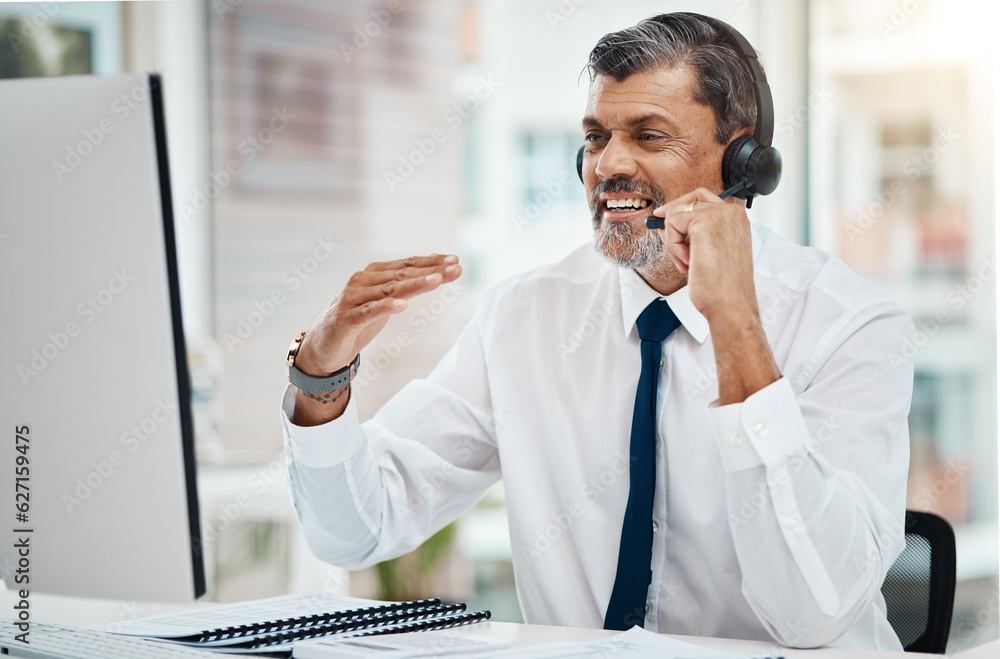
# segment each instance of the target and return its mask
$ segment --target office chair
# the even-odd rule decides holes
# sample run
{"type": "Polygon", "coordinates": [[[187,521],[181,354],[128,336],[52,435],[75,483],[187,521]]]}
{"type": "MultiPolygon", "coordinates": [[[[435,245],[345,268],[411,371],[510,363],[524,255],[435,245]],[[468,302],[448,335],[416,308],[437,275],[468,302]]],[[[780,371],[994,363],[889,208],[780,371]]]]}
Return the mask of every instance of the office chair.
{"type": "Polygon", "coordinates": [[[888,619],[906,651],[945,654],[950,629],[956,581],[955,537],[952,528],[947,521],[934,514],[907,510],[905,526],[906,547],[890,568],[881,589],[886,602],[888,619]]]}

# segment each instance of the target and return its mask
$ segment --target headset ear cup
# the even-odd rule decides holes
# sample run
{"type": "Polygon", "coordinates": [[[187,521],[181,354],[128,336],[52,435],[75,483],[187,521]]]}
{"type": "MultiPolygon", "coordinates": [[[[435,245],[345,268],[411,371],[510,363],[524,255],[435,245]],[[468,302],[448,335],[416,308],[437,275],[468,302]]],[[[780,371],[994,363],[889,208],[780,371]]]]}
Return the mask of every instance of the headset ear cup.
{"type": "Polygon", "coordinates": [[[774,191],[780,181],[782,170],[782,160],[779,152],[773,147],[758,147],[752,155],[750,161],[750,168],[753,173],[753,184],[750,190],[754,195],[767,195],[774,191]]]}
{"type": "Polygon", "coordinates": [[[584,150],[585,152],[585,146],[581,146],[577,154],[576,161],[576,170],[581,183],[583,183],[583,177],[582,173],[584,150]]]}
{"type": "MultiPolygon", "coordinates": [[[[758,146],[752,136],[745,135],[737,138],[730,143],[724,155],[722,163],[722,178],[724,188],[729,189],[746,178],[750,157],[758,146]]],[[[734,196],[746,199],[747,195],[742,191],[734,196]]]]}

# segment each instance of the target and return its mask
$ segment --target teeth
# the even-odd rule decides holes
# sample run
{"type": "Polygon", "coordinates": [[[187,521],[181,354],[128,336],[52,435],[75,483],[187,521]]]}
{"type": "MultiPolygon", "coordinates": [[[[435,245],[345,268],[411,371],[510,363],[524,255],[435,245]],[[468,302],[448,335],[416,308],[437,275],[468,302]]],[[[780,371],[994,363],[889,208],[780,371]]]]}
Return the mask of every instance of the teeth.
{"type": "Polygon", "coordinates": [[[646,207],[650,202],[644,199],[611,199],[607,200],[607,208],[624,208],[628,207],[641,209],[646,207]]]}

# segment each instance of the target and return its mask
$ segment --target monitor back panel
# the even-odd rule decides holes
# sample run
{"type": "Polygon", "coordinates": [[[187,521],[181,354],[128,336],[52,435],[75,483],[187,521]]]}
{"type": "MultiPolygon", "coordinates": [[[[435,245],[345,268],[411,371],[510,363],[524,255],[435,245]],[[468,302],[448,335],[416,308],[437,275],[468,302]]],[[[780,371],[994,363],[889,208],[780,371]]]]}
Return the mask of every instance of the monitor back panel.
{"type": "Polygon", "coordinates": [[[190,600],[205,589],[197,532],[197,503],[193,485],[193,453],[187,375],[177,351],[182,345],[170,218],[161,201],[161,182],[150,77],[140,76],[0,80],[0,292],[3,315],[0,351],[0,479],[6,493],[0,499],[0,569],[9,588],[97,597],[157,600],[190,600]]]}

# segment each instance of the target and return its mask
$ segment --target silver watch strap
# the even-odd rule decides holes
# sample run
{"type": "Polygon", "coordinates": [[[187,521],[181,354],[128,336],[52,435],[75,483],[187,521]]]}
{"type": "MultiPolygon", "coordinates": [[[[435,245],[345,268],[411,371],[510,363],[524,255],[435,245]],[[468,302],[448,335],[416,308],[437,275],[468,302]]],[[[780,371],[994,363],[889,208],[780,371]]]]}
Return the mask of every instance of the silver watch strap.
{"type": "Polygon", "coordinates": [[[306,392],[317,394],[330,392],[338,390],[349,384],[359,369],[360,361],[360,352],[351,364],[328,376],[318,377],[305,374],[293,365],[288,366],[289,382],[294,386],[306,392]]]}

